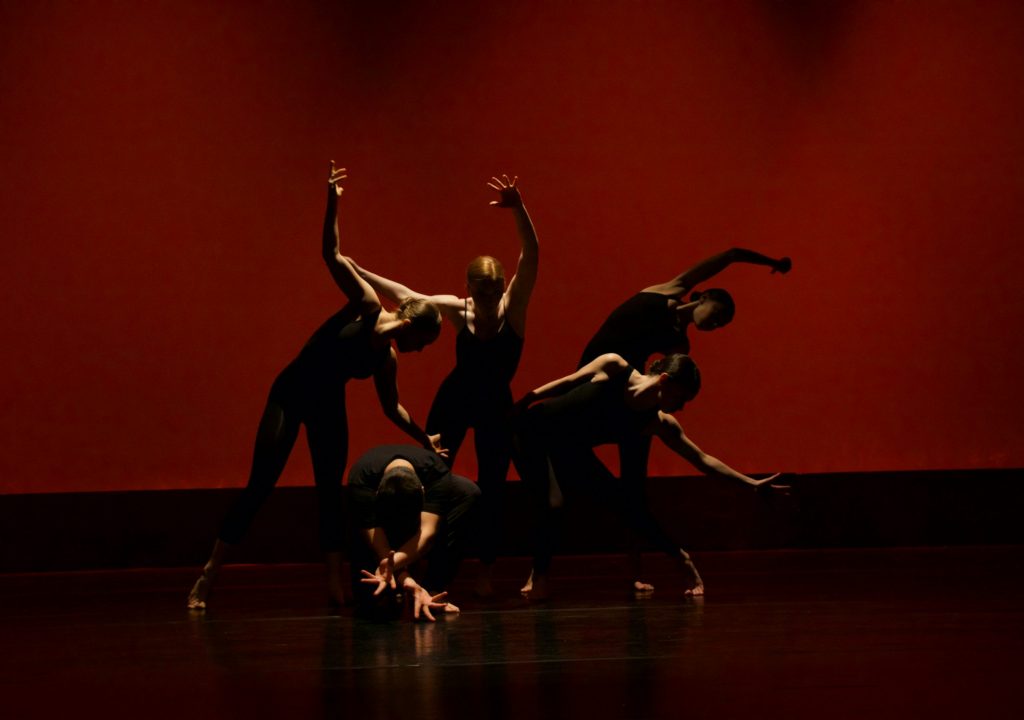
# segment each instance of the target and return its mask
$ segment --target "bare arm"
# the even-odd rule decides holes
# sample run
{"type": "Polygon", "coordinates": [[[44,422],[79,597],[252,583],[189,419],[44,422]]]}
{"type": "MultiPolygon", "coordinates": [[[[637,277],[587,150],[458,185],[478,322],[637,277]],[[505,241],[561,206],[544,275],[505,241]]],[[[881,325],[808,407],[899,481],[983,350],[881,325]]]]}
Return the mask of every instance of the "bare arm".
{"type": "Polygon", "coordinates": [[[336,169],[332,160],[327,191],[327,203],[322,238],[322,254],[333,279],[349,301],[360,307],[362,313],[373,312],[381,306],[372,287],[360,278],[353,267],[340,252],[340,235],[338,226],[337,211],[338,200],[342,193],[341,180],[345,179],[345,169],[336,169]]]}
{"type": "MultiPolygon", "coordinates": [[[[405,542],[401,547],[394,551],[393,560],[393,567],[395,571],[399,571],[408,566],[413,564],[422,557],[429,549],[436,534],[440,518],[437,514],[426,512],[420,512],[420,526],[419,531],[405,542]]],[[[374,547],[381,565],[380,572],[389,559],[390,548],[386,548],[382,554],[380,547],[374,547]]],[[[384,534],[381,529],[380,534],[384,534]]]]}
{"type": "Polygon", "coordinates": [[[658,418],[655,422],[655,433],[673,451],[703,473],[712,476],[736,480],[750,486],[755,487],[770,483],[777,478],[778,474],[760,480],[756,480],[733,469],[720,460],[705,453],[688,438],[676,419],[671,415],[659,411],[658,418]]]}
{"type": "Polygon", "coordinates": [[[436,452],[443,457],[447,457],[447,450],[442,448],[440,444],[440,435],[429,436],[412,418],[399,401],[399,394],[397,386],[397,359],[395,351],[391,349],[388,361],[374,375],[374,382],[379,401],[386,417],[426,449],[436,452]]]}
{"type": "Polygon", "coordinates": [[[346,257],[359,276],[364,280],[379,294],[398,304],[409,298],[424,300],[436,305],[447,319],[460,330],[465,321],[463,312],[465,305],[465,300],[454,295],[426,295],[413,290],[398,282],[376,274],[360,266],[351,257],[346,257]]]}
{"type": "Polygon", "coordinates": [[[750,250],[739,248],[733,248],[703,260],[667,282],[645,288],[644,291],[663,294],[667,296],[678,297],[690,291],[697,285],[710,279],[734,263],[740,262],[771,267],[773,272],[787,273],[791,267],[791,260],[787,257],[775,259],[750,250]]]}
{"type": "Polygon", "coordinates": [[[525,327],[528,305],[537,276],[539,255],[539,245],[535,229],[523,203],[515,177],[510,181],[506,174],[500,179],[494,176],[488,186],[500,193],[500,200],[490,201],[492,206],[512,209],[521,243],[521,250],[516,272],[510,281],[505,294],[508,319],[516,333],[521,337],[525,337],[525,327]]]}
{"type": "Polygon", "coordinates": [[[623,358],[614,354],[606,354],[598,357],[580,368],[576,372],[545,384],[530,391],[516,403],[523,409],[536,401],[565,394],[574,388],[589,382],[604,380],[628,369],[629,365],[623,358]]]}

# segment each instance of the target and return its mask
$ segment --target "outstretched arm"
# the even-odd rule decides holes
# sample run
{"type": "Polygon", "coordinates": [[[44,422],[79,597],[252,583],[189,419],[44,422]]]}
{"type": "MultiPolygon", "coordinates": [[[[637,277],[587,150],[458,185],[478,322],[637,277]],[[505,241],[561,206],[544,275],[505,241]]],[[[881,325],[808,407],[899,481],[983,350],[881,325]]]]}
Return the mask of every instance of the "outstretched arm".
{"type": "Polygon", "coordinates": [[[355,270],[360,277],[364,280],[379,294],[398,304],[409,298],[425,300],[437,306],[445,317],[460,330],[464,321],[463,312],[464,300],[454,295],[426,295],[413,290],[398,282],[376,274],[360,266],[350,257],[345,258],[355,270]]]}
{"type": "Polygon", "coordinates": [[[773,273],[778,272],[785,274],[791,269],[791,260],[787,257],[775,259],[750,250],[739,248],[733,248],[703,260],[667,282],[645,288],[644,292],[653,292],[675,297],[680,296],[690,291],[697,285],[710,279],[735,262],[769,266],[773,273]]]}
{"type": "Polygon", "coordinates": [[[516,183],[518,178],[509,179],[507,175],[503,175],[501,179],[494,177],[487,185],[499,193],[501,199],[490,202],[491,206],[512,209],[521,243],[521,251],[515,274],[509,283],[506,292],[506,311],[513,328],[520,337],[525,337],[525,325],[528,306],[537,275],[539,254],[539,245],[535,229],[526,210],[516,183]]]}
{"type": "Polygon", "coordinates": [[[381,406],[386,416],[396,425],[426,449],[435,451],[442,457],[447,457],[449,451],[440,445],[440,435],[428,435],[412,418],[399,401],[399,394],[397,386],[397,359],[394,349],[391,349],[389,359],[374,375],[374,383],[381,406]]]}
{"type": "Polygon", "coordinates": [[[343,192],[341,181],[347,177],[344,168],[336,169],[332,160],[331,162],[327,193],[327,203],[322,238],[322,255],[333,278],[348,300],[360,307],[363,313],[372,312],[381,306],[372,287],[360,278],[353,267],[340,252],[340,235],[338,226],[337,211],[338,200],[343,192]]]}
{"type": "Polygon", "coordinates": [[[614,354],[604,354],[583,366],[573,373],[540,386],[530,391],[516,403],[522,410],[536,401],[565,394],[574,388],[589,382],[602,380],[627,370],[629,366],[623,358],[614,354]]]}
{"type": "Polygon", "coordinates": [[[763,485],[770,484],[778,477],[778,473],[766,478],[757,480],[733,469],[720,460],[705,453],[688,438],[676,419],[671,415],[659,411],[658,418],[655,422],[655,434],[662,439],[668,447],[704,474],[719,477],[736,480],[755,488],[763,485]]]}

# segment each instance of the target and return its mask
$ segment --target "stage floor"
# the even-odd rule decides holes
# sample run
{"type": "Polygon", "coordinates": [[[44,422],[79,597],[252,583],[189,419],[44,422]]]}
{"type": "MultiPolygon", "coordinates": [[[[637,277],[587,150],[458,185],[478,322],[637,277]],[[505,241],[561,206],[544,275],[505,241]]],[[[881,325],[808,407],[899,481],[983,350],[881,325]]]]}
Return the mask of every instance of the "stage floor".
{"type": "Polygon", "coordinates": [[[320,566],[234,566],[226,569],[209,610],[191,613],[183,606],[196,569],[141,570],[0,576],[0,714],[4,719],[57,717],[162,718],[608,718],[1024,718],[1024,693],[1018,685],[1024,665],[1024,547],[955,548],[703,553],[695,558],[708,587],[705,599],[683,599],[668,565],[652,555],[648,560],[657,591],[653,599],[638,601],[629,596],[621,557],[557,558],[553,601],[531,605],[515,596],[527,565],[521,558],[498,563],[500,600],[484,604],[471,597],[474,563],[466,563],[452,598],[464,611],[434,623],[377,623],[326,610],[320,566]]]}

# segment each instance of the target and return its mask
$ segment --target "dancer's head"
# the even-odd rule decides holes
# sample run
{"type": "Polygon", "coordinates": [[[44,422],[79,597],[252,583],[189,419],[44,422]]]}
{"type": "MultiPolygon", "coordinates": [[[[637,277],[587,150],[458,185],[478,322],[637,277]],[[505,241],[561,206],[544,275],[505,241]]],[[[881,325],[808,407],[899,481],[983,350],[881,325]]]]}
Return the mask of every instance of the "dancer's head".
{"type": "Polygon", "coordinates": [[[659,376],[659,409],[665,412],[675,412],[682,408],[685,403],[691,401],[699,392],[701,385],[700,373],[696,364],[690,356],[682,354],[670,354],[654,361],[648,371],[648,375],[659,376]]]}
{"type": "Polygon", "coordinates": [[[440,333],[442,321],[442,316],[436,305],[425,300],[414,298],[407,298],[399,306],[395,312],[399,320],[406,321],[401,328],[395,335],[396,346],[400,352],[406,352],[419,351],[436,340],[440,333]]]}
{"type": "Polygon", "coordinates": [[[497,259],[489,256],[479,256],[469,263],[467,270],[467,290],[474,302],[474,306],[484,314],[496,314],[505,290],[505,278],[503,266],[497,259]]]}
{"type": "Polygon", "coordinates": [[[397,457],[385,469],[375,497],[374,510],[377,525],[384,529],[391,547],[398,547],[415,534],[419,527],[420,517],[424,503],[424,489],[410,462],[397,457]]]}
{"type": "Polygon", "coordinates": [[[698,302],[697,307],[693,311],[693,322],[698,330],[709,331],[726,325],[732,321],[735,311],[735,305],[731,296],[726,290],[718,288],[711,288],[706,290],[694,292],[690,297],[690,302],[698,302]]]}

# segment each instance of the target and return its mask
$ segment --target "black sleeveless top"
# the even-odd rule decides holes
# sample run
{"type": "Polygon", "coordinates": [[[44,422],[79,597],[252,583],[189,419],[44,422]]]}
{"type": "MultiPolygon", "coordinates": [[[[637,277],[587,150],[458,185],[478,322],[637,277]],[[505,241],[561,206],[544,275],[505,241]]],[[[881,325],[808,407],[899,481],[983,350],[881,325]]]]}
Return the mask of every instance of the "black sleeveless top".
{"type": "Polygon", "coordinates": [[[506,405],[511,402],[510,384],[520,361],[524,340],[514,331],[507,317],[496,335],[486,339],[481,339],[471,331],[467,322],[456,336],[456,364],[445,383],[458,383],[466,395],[462,401],[477,407],[495,403],[506,405]]]}
{"type": "Polygon", "coordinates": [[[661,293],[642,292],[635,295],[613,310],[587,345],[577,367],[581,367],[602,354],[613,353],[620,355],[633,367],[643,372],[648,358],[654,353],[689,352],[689,341],[686,334],[686,327],[680,323],[676,312],[668,306],[669,298],[661,293]]]}
{"type": "Polygon", "coordinates": [[[390,353],[390,342],[377,349],[372,346],[372,335],[381,309],[353,321],[351,308],[344,308],[329,319],[314,333],[300,352],[293,364],[320,381],[331,380],[343,382],[349,379],[366,379],[387,362],[390,353]]]}
{"type": "Polygon", "coordinates": [[[634,410],[626,405],[626,387],[633,368],[629,367],[615,376],[600,382],[590,382],[572,389],[563,395],[530,407],[530,422],[536,422],[540,431],[553,441],[583,444],[592,447],[599,445],[619,443],[624,438],[638,434],[658,416],[658,407],[641,410],[634,410]]]}
{"type": "Polygon", "coordinates": [[[498,386],[507,386],[515,375],[521,356],[523,341],[511,326],[507,319],[494,337],[482,340],[470,330],[467,323],[458,334],[456,340],[456,370],[475,385],[498,386]]]}

